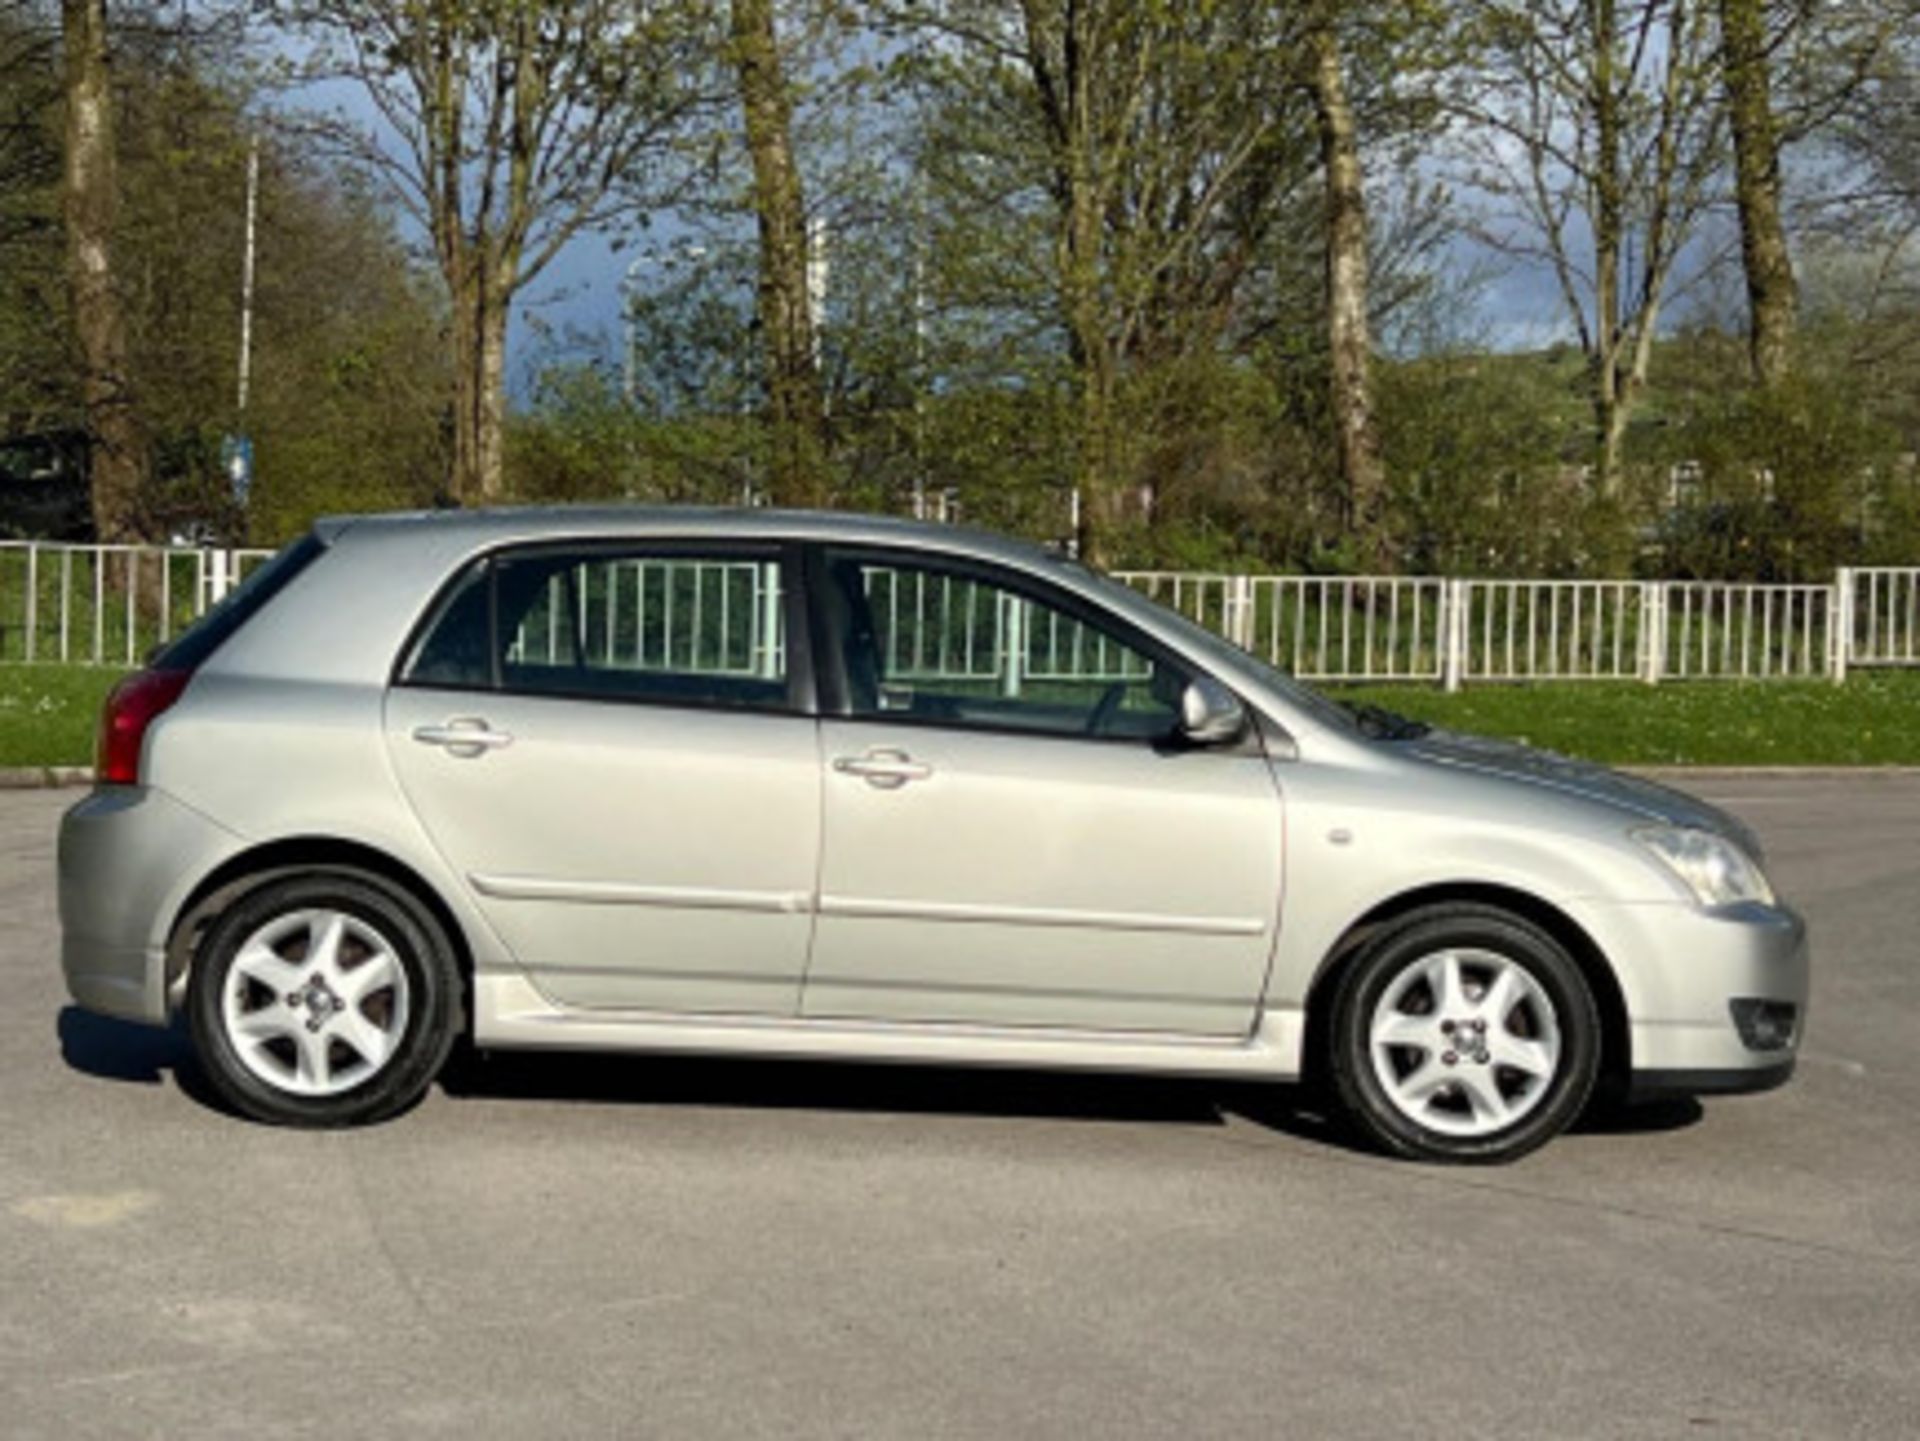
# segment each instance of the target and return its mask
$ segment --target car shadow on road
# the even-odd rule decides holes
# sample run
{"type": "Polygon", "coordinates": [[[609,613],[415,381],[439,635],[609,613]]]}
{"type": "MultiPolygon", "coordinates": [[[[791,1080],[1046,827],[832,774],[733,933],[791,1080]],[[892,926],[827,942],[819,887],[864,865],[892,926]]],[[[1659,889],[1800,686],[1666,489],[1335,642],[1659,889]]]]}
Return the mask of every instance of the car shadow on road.
{"type": "Polygon", "coordinates": [[[1343,1144],[1307,1089],[1289,1085],[1243,1085],[1182,1078],[984,1068],[846,1064],[828,1061],[768,1061],[686,1057],[469,1052],[458,1057],[441,1080],[444,1091],[459,1098],[568,1101],[593,1104],[1033,1118],[1087,1122],[1222,1127],[1237,1117],[1286,1134],[1343,1144]]]}
{"type": "Polygon", "coordinates": [[[206,1084],[183,1019],[176,1017],[172,1024],[163,1028],[119,1020],[67,1005],[57,1015],[56,1030],[64,1062],[75,1071],[109,1081],[158,1086],[170,1075],[180,1091],[204,1107],[231,1115],[206,1084]]]}
{"type": "MultiPolygon", "coordinates": [[[[709,1058],[469,1051],[455,1058],[441,1082],[452,1097],[562,1101],[592,1104],[1002,1117],[1219,1127],[1238,1119],[1287,1136],[1348,1150],[1364,1149],[1313,1087],[1286,1083],[1235,1083],[1170,1077],[976,1068],[846,1064],[827,1061],[767,1061],[709,1058]]],[[[1695,1125],[1704,1114],[1697,1100],[1679,1099],[1631,1106],[1599,1099],[1572,1128],[1576,1135],[1624,1135],[1672,1131],[1695,1125]]]]}
{"type": "Polygon", "coordinates": [[[72,1069],[104,1079],[158,1085],[167,1073],[197,1068],[190,1039],[181,1023],[165,1028],[141,1025],[106,1017],[69,1005],[59,1011],[56,1027],[63,1058],[72,1069]]]}
{"type": "Polygon", "coordinates": [[[453,1096],[671,1106],[1060,1117],[1070,1119],[1221,1124],[1217,1108],[1205,1089],[1183,1082],[1171,1084],[1134,1077],[981,1069],[685,1057],[495,1052],[458,1056],[443,1077],[443,1088],[453,1096]]]}
{"type": "Polygon", "coordinates": [[[1646,1100],[1631,1104],[1609,1097],[1598,1098],[1570,1130],[1574,1135],[1643,1135],[1683,1130],[1698,1124],[1704,1118],[1705,1110],[1700,1100],[1685,1095],[1646,1100]]]}
{"type": "MultiPolygon", "coordinates": [[[[691,1057],[525,1052],[478,1053],[463,1044],[441,1076],[442,1090],[454,1097],[596,1104],[1020,1118],[1215,1128],[1239,1119],[1272,1132],[1341,1149],[1361,1149],[1312,1087],[1285,1083],[1239,1083],[1138,1075],[691,1057]]],[[[171,1075],[181,1092],[209,1109],[231,1114],[206,1085],[183,1022],[162,1029],[108,1018],[68,1005],[58,1015],[57,1031],[64,1062],[78,1072],[108,1080],[155,1086],[171,1075]]],[[[1704,1112],[1697,1100],[1677,1099],[1648,1105],[1595,1104],[1575,1127],[1576,1133],[1616,1135],[1678,1130],[1697,1123],[1704,1112]]]]}

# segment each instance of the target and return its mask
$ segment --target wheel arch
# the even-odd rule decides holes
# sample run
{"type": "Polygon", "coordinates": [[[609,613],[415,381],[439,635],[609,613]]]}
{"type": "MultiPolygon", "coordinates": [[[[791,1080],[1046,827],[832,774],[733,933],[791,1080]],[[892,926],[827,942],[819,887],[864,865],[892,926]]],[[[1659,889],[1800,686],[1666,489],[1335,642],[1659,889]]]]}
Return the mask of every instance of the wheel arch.
{"type": "Polygon", "coordinates": [[[171,995],[185,979],[205,926],[241,894],[277,876],[331,868],[358,871],[385,881],[425,909],[447,938],[462,978],[470,985],[474,969],[473,948],[464,926],[435,886],[410,865],[376,846],[332,836],[306,835],[265,842],[231,856],[200,880],[177,909],[168,931],[165,985],[171,995]]]}
{"type": "Polygon", "coordinates": [[[1463,881],[1425,885],[1382,900],[1348,926],[1323,959],[1308,992],[1305,1011],[1306,1026],[1302,1073],[1309,1078],[1325,1076],[1333,1000],[1342,977],[1369,941],[1414,913],[1443,904],[1474,903],[1509,912],[1539,927],[1565,948],[1579,966],[1592,991],[1601,1022],[1600,1087],[1612,1095],[1623,1092],[1631,1073],[1631,1030],[1624,994],[1611,962],[1583,926],[1561,908],[1531,892],[1498,883],[1463,881]]]}

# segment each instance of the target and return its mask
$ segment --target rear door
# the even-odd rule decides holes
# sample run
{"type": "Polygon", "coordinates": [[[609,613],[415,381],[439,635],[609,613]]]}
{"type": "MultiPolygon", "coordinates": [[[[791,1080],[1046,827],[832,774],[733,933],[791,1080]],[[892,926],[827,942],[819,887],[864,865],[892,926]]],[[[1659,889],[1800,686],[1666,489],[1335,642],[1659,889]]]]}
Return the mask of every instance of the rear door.
{"type": "Polygon", "coordinates": [[[441,607],[388,695],[385,729],[396,772],[425,829],[519,961],[552,1000],[585,1008],[790,1015],[796,1011],[809,937],[819,838],[819,756],[804,643],[790,647],[787,612],[795,603],[786,555],[766,547],[639,545],[549,546],[506,553],[475,566],[441,607]]]}
{"type": "Polygon", "coordinates": [[[806,1016],[1229,1035],[1250,1031],[1273,947],[1281,879],[1282,815],[1274,776],[1256,744],[1197,750],[1173,739],[1184,668],[1119,623],[1022,577],[884,551],[827,551],[818,570],[822,644],[832,652],[833,714],[823,715],[824,833],[819,914],[802,1010],[806,1016]]]}

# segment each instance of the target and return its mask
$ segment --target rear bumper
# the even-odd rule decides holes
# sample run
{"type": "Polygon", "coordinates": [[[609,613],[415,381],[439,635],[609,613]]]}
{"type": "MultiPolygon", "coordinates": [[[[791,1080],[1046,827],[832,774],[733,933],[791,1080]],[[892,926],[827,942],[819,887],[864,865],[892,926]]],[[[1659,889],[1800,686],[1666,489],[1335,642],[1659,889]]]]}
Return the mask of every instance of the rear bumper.
{"type": "Polygon", "coordinates": [[[62,927],[62,964],[70,996],[84,1008],[124,1019],[160,1025],[168,1020],[166,933],[197,878],[205,875],[238,848],[238,837],[161,792],[139,787],[97,788],[67,811],[61,822],[58,850],[59,907],[62,927]]]}
{"type": "Polygon", "coordinates": [[[1788,908],[1749,905],[1708,912],[1684,903],[1624,904],[1591,903],[1578,908],[1576,917],[1615,965],[1629,1017],[1631,1088],[1635,1094],[1732,1093],[1772,1089],[1789,1079],[1805,1032],[1810,971],[1806,925],[1788,908]],[[1774,1015],[1792,1014],[1791,1026],[1761,1037],[1736,1019],[1758,1004],[1774,1015]]]}

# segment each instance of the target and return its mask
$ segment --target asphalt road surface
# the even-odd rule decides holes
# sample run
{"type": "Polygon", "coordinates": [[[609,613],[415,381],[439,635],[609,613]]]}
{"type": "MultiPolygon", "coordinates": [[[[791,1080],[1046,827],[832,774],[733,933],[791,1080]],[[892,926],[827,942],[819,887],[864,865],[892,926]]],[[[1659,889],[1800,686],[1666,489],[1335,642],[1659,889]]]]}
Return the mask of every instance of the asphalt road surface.
{"type": "Polygon", "coordinates": [[[1695,786],[1758,824],[1780,885],[1813,918],[1818,974],[1809,1044],[1796,1083],[1774,1095],[1672,1107],[1570,1136],[1504,1171],[1437,1171],[1345,1150],[1283,1093],[1162,1082],[641,1060],[502,1059],[387,1127],[347,1135],[276,1132],[224,1116],[201,1100],[185,1040],[68,1010],[58,975],[51,836],[67,794],[0,795],[0,1435],[20,1436],[774,1436],[1911,1436],[1920,1431],[1920,777],[1702,779],[1695,786]]]}

